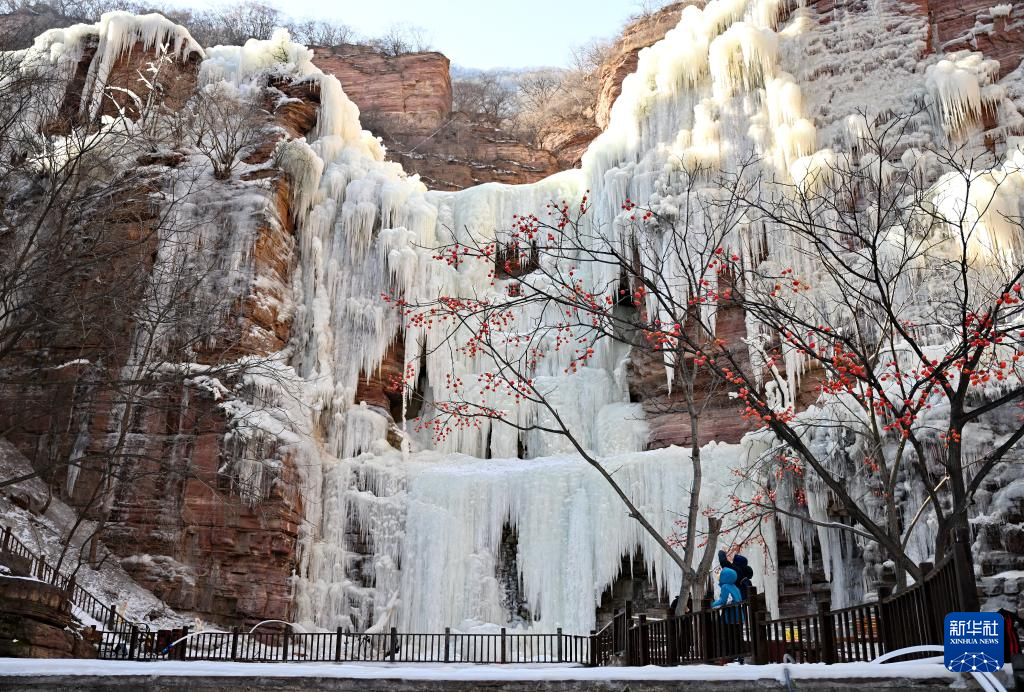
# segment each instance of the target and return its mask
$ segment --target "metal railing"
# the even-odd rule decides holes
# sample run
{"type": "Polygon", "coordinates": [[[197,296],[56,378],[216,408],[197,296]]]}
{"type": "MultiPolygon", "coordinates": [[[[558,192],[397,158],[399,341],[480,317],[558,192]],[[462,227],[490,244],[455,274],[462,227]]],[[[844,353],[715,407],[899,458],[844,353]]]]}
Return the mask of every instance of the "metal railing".
{"type": "Polygon", "coordinates": [[[459,633],[446,629],[444,633],[401,633],[394,629],[384,633],[349,633],[339,629],[334,632],[242,632],[237,628],[230,632],[190,632],[185,628],[160,639],[160,633],[122,632],[104,632],[100,657],[119,660],[190,660],[268,662],[352,662],[409,663],[556,663],[589,665],[591,660],[591,638],[585,635],[553,634],[509,633],[504,627],[498,633],[459,633]]]}
{"type": "Polygon", "coordinates": [[[126,632],[133,627],[143,631],[149,631],[149,625],[131,621],[118,614],[113,606],[107,604],[78,584],[74,575],[64,575],[46,562],[42,557],[31,550],[12,533],[10,527],[5,527],[0,540],[0,554],[8,554],[27,560],[29,564],[29,573],[41,581],[51,584],[64,591],[72,605],[94,620],[102,624],[105,629],[112,632],[126,632]]]}

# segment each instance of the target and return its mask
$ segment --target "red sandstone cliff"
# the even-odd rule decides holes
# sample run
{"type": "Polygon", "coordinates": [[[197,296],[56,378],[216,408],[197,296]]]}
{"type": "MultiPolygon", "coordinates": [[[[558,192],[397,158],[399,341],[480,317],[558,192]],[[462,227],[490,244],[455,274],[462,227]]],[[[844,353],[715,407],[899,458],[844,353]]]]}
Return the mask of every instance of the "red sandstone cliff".
{"type": "Polygon", "coordinates": [[[315,65],[338,78],[346,94],[359,107],[362,125],[382,139],[391,159],[400,162],[407,172],[417,174],[433,189],[456,190],[487,182],[522,183],[536,181],[561,169],[556,157],[546,150],[531,146],[510,133],[472,121],[464,114],[452,112],[452,89],[448,59],[438,52],[422,52],[388,56],[368,46],[345,45],[329,48],[315,47],[315,65]]]}
{"type": "Polygon", "coordinates": [[[986,57],[999,60],[1001,78],[1019,65],[1024,54],[1024,10],[1018,3],[1007,3],[1014,6],[1011,16],[994,16],[992,10],[997,3],[987,0],[915,0],[916,10],[928,16],[930,33],[930,46],[933,51],[969,50],[983,52],[986,57]]]}
{"type": "MultiPolygon", "coordinates": [[[[217,401],[208,393],[191,387],[169,386],[151,394],[153,404],[142,407],[130,430],[131,482],[121,484],[99,536],[132,576],[173,608],[224,624],[288,617],[296,537],[304,513],[293,461],[287,453],[265,448],[266,457],[280,460],[280,472],[258,507],[246,502],[224,473],[229,423],[217,401]]],[[[87,518],[99,518],[94,496],[101,479],[96,468],[86,460],[70,496],[65,489],[67,468],[57,460],[67,459],[79,435],[89,440],[83,460],[104,457],[115,417],[114,392],[108,388],[93,396],[82,394],[86,363],[100,364],[114,374],[127,362],[132,325],[111,322],[101,303],[86,302],[84,319],[95,321],[94,339],[66,344],[59,333],[43,350],[26,353],[43,375],[0,392],[0,431],[25,454],[69,504],[84,507],[87,518]]],[[[206,212],[226,222],[236,210],[235,195],[261,198],[247,254],[251,259],[252,281],[212,340],[197,349],[196,361],[213,365],[246,356],[263,356],[281,350],[291,333],[290,315],[282,311],[289,297],[294,266],[294,238],[288,206],[290,181],[273,167],[221,183],[224,198],[213,200],[206,212]]],[[[126,241],[126,250],[81,279],[84,285],[117,284],[120,274],[131,274],[135,267],[151,270],[156,240],[147,229],[157,222],[156,209],[146,198],[159,188],[162,174],[180,165],[182,157],[158,152],[139,158],[143,189],[125,199],[99,232],[126,241]],[[132,244],[132,239],[149,237],[152,241],[132,244]]],[[[272,114],[277,124],[292,136],[306,135],[316,121],[318,95],[303,87],[278,85],[292,97],[272,114]]],[[[195,91],[198,56],[163,67],[171,108],[195,91]]],[[[116,62],[107,83],[132,87],[152,56],[139,43],[116,62]]],[[[67,118],[77,111],[81,79],[72,82],[65,100],[67,118]]],[[[252,154],[247,163],[269,162],[278,133],[252,154]]],[[[83,54],[82,65],[87,67],[94,54],[95,44],[83,54]]],[[[142,294],[126,294],[117,300],[141,300],[142,294]]]]}

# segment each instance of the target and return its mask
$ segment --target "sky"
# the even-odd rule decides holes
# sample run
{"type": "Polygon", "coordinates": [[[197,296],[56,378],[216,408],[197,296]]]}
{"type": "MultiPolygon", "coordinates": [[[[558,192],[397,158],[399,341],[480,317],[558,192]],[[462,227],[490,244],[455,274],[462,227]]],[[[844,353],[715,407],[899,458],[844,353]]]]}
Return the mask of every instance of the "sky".
{"type": "MultiPolygon", "coordinates": [[[[272,0],[271,4],[293,18],[333,19],[352,26],[361,36],[383,34],[391,25],[402,22],[422,27],[434,48],[449,57],[454,64],[464,67],[487,69],[503,67],[515,68],[549,66],[568,66],[572,47],[584,44],[592,39],[615,36],[630,16],[640,11],[642,3],[638,0],[335,0],[272,0]]],[[[211,4],[200,0],[185,3],[195,7],[205,7],[211,4]]]]}

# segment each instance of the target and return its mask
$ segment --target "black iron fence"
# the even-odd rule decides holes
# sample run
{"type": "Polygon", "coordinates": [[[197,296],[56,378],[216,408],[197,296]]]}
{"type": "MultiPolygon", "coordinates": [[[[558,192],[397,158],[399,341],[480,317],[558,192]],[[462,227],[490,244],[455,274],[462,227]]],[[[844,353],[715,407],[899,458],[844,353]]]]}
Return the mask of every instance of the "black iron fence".
{"type": "Polygon", "coordinates": [[[395,629],[382,633],[349,633],[339,629],[334,632],[302,633],[289,631],[279,632],[243,632],[237,628],[230,632],[190,632],[185,628],[171,632],[104,632],[100,652],[101,658],[120,660],[183,660],[284,662],[464,663],[557,663],[589,665],[591,661],[591,637],[585,635],[553,634],[509,633],[503,628],[497,633],[458,633],[447,629],[442,633],[400,633],[395,629]]]}
{"type": "Polygon", "coordinates": [[[928,577],[921,582],[894,595],[884,590],[879,601],[833,610],[821,601],[815,613],[772,620],[768,618],[763,596],[754,590],[739,604],[652,621],[643,616],[632,618],[628,611],[619,611],[606,627],[592,634],[592,665],[604,665],[617,660],[629,665],[671,665],[741,659],[754,663],[793,662],[830,663],[870,661],[885,653],[916,645],[942,643],[944,614],[961,610],[953,563],[948,560],[935,571],[925,566],[928,577]]]}

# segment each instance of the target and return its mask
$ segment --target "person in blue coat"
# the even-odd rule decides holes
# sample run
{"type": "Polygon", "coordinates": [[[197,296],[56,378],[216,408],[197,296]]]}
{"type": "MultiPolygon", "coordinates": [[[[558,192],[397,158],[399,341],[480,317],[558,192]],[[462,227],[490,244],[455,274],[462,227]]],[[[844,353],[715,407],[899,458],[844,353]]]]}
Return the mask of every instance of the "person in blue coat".
{"type": "MultiPolygon", "coordinates": [[[[730,658],[742,652],[743,644],[743,617],[738,608],[731,608],[721,615],[717,623],[718,634],[714,636],[714,645],[720,647],[723,659],[730,658]]],[[[738,576],[736,570],[729,568],[723,568],[719,575],[720,597],[712,603],[712,608],[737,605],[743,601],[743,594],[736,585],[738,576]]],[[[737,660],[742,664],[743,660],[740,656],[737,660]]]]}
{"type": "Polygon", "coordinates": [[[743,599],[742,593],[736,585],[738,574],[733,568],[722,568],[719,578],[720,592],[720,597],[711,604],[713,608],[740,603],[743,599]]]}

